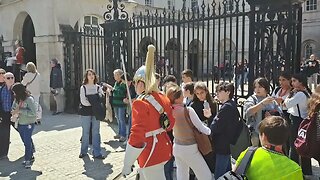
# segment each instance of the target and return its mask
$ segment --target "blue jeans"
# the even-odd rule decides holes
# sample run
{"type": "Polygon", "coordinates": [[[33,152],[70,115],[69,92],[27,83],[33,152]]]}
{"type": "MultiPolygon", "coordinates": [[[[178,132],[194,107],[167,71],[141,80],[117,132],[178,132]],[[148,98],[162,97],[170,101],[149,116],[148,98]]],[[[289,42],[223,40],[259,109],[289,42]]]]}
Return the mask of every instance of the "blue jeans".
{"type": "Polygon", "coordinates": [[[248,82],[248,77],[249,71],[245,72],[244,73],[244,83],[247,84],[248,82]]]}
{"type": "Polygon", "coordinates": [[[214,172],[215,179],[217,179],[226,173],[226,172],[231,171],[231,156],[229,154],[227,155],[220,154],[216,154],[216,159],[215,174],[214,172]]]}
{"type": "Polygon", "coordinates": [[[34,127],[34,124],[24,125],[20,125],[19,123],[18,128],[18,130],[21,138],[24,144],[25,148],[25,161],[30,161],[33,155],[34,148],[33,147],[32,136],[31,138],[34,127]]]}
{"type": "Polygon", "coordinates": [[[173,180],[173,169],[174,157],[172,157],[164,166],[164,168],[166,180],[173,180]]]}
{"type": "Polygon", "coordinates": [[[100,143],[101,145],[100,128],[100,121],[96,120],[97,119],[93,116],[80,116],[81,121],[82,125],[82,133],[81,150],[80,154],[87,154],[88,150],[89,143],[89,139],[90,127],[92,128],[92,140],[93,152],[93,156],[96,157],[101,155],[101,148],[100,143]]]}
{"type": "Polygon", "coordinates": [[[120,136],[125,137],[126,137],[126,126],[125,119],[126,111],[126,107],[114,107],[114,112],[117,119],[119,134],[120,136]]]}
{"type": "Polygon", "coordinates": [[[242,74],[238,74],[240,75],[235,75],[234,82],[235,80],[235,89],[238,89],[241,85],[242,78],[242,74]]]}

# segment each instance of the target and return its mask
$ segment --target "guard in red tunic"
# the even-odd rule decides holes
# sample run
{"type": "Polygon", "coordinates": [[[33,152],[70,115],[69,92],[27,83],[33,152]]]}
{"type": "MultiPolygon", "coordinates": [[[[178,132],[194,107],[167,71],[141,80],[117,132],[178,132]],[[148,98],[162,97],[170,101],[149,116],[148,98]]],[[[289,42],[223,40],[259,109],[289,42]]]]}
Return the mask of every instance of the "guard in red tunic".
{"type": "Polygon", "coordinates": [[[122,174],[125,176],[129,175],[132,171],[132,166],[137,158],[140,167],[139,172],[141,178],[148,180],[165,180],[164,167],[165,163],[172,157],[172,144],[166,132],[166,131],[171,130],[175,122],[172,113],[171,104],[169,100],[165,95],[161,94],[158,88],[155,76],[154,53],[156,48],[152,45],[149,45],[146,60],[146,65],[139,68],[134,77],[136,91],[139,96],[133,103],[132,108],[132,124],[131,133],[127,144],[122,174]]]}

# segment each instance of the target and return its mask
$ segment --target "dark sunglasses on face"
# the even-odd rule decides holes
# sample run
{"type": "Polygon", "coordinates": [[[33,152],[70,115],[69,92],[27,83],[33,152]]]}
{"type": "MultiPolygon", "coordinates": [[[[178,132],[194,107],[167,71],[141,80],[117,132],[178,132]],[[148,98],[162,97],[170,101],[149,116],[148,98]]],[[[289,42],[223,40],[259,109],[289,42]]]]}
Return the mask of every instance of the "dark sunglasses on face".
{"type": "Polygon", "coordinates": [[[14,77],[7,77],[6,79],[10,80],[8,79],[14,79],[14,77]]]}
{"type": "Polygon", "coordinates": [[[5,72],[0,72],[0,74],[5,74],[5,72]]]}

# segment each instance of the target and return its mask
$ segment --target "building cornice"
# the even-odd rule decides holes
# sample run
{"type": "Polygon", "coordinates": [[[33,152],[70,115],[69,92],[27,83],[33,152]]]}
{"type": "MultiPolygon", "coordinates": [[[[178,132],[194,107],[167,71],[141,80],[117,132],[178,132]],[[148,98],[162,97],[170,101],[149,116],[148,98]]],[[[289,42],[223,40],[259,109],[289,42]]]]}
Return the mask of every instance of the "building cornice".
{"type": "Polygon", "coordinates": [[[1,8],[12,5],[13,4],[23,1],[24,0],[15,0],[13,1],[2,4],[1,3],[0,1],[0,8],[1,8]]]}

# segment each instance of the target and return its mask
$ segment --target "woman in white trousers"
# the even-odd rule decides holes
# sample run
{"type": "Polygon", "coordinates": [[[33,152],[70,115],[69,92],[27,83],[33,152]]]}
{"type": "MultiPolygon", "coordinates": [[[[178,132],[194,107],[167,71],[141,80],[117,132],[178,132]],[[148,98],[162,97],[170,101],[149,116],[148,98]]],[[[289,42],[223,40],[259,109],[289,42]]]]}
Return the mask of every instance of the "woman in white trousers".
{"type": "Polygon", "coordinates": [[[35,65],[33,62],[28,62],[26,66],[27,72],[24,76],[22,82],[21,82],[31,94],[35,102],[37,110],[36,115],[37,119],[36,124],[40,124],[40,120],[42,119],[42,109],[39,102],[40,98],[40,74],[39,74],[35,65]]]}
{"type": "Polygon", "coordinates": [[[171,102],[173,107],[173,115],[176,121],[173,130],[174,139],[173,152],[175,159],[177,167],[177,180],[184,180],[189,179],[189,168],[191,168],[195,174],[198,180],[211,180],[212,176],[211,172],[203,157],[198,149],[198,146],[195,140],[194,134],[192,129],[187,119],[188,118],[191,122],[200,132],[210,136],[211,130],[203,124],[192,107],[184,107],[183,102],[183,97],[181,88],[178,86],[171,86],[167,91],[167,95],[171,102]]]}

